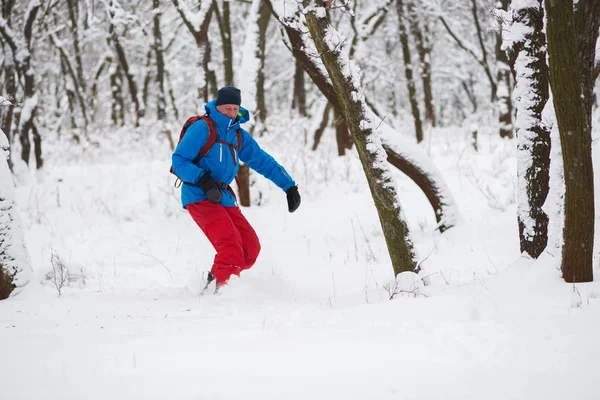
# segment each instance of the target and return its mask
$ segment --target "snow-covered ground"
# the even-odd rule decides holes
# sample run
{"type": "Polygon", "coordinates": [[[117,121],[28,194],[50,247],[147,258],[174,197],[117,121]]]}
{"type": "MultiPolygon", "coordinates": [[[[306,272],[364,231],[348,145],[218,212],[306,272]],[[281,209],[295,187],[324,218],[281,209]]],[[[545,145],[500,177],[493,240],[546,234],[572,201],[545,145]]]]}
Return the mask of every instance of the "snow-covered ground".
{"type": "Polygon", "coordinates": [[[291,172],[299,185],[303,203],[297,212],[289,215],[284,193],[263,178],[258,176],[252,194],[262,193],[261,206],[242,210],[261,237],[263,250],[255,267],[231,281],[220,296],[199,296],[203,275],[210,267],[214,250],[181,206],[169,169],[170,153],[167,143],[151,134],[125,131],[99,135],[100,147],[90,146],[84,153],[48,138],[46,171],[31,177],[16,190],[36,278],[18,294],[0,303],[0,399],[463,399],[600,399],[600,283],[570,285],[561,281],[555,250],[550,249],[536,262],[519,258],[515,203],[515,143],[482,133],[477,153],[470,147],[468,131],[437,129],[423,146],[447,180],[462,217],[460,225],[440,235],[435,229],[432,210],[418,187],[397,172],[398,191],[422,262],[424,286],[410,274],[400,275],[400,292],[389,301],[393,275],[377,216],[357,156],[336,157],[331,131],[316,153],[279,134],[257,139],[291,172]],[[68,267],[69,281],[59,293],[52,281],[52,258],[68,267]]]}

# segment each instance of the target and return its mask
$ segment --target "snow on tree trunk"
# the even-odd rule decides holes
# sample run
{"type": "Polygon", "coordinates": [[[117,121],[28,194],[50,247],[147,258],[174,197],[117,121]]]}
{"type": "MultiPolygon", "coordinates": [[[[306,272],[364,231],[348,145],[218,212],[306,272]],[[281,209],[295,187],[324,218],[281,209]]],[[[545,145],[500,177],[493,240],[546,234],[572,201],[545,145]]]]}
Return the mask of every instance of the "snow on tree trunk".
{"type": "MultiPolygon", "coordinates": [[[[332,81],[344,115],[362,163],[383,230],[395,275],[405,271],[414,271],[417,267],[416,255],[408,227],[403,215],[390,171],[386,159],[386,154],[379,137],[366,114],[366,109],[360,77],[356,68],[342,51],[344,40],[328,21],[325,8],[311,5],[304,10],[310,31],[316,47],[332,81]]],[[[309,3],[305,0],[305,6],[309,3]]]]}
{"type": "Polygon", "coordinates": [[[543,31],[543,13],[542,0],[514,0],[511,6],[512,24],[509,35],[516,58],[514,68],[516,73],[515,86],[513,94],[516,111],[517,155],[518,202],[517,209],[521,252],[537,259],[546,247],[548,242],[548,226],[549,218],[542,208],[546,200],[549,190],[550,146],[550,129],[542,120],[542,112],[548,100],[548,69],[545,57],[545,37],[543,31]]]}
{"type": "Polygon", "coordinates": [[[591,137],[591,125],[586,111],[587,96],[592,95],[582,90],[580,69],[585,67],[578,58],[575,37],[576,29],[572,1],[546,1],[548,46],[550,78],[554,106],[559,129],[563,156],[565,185],[565,211],[564,242],[561,268],[565,282],[588,282],[593,280],[593,255],[595,210],[594,205],[594,188],[591,137]]]}
{"type": "Polygon", "coordinates": [[[21,224],[20,220],[14,199],[14,186],[9,168],[7,162],[9,145],[8,140],[3,131],[0,130],[0,300],[8,297],[13,290],[26,284],[31,279],[31,267],[22,232],[21,224]]]}

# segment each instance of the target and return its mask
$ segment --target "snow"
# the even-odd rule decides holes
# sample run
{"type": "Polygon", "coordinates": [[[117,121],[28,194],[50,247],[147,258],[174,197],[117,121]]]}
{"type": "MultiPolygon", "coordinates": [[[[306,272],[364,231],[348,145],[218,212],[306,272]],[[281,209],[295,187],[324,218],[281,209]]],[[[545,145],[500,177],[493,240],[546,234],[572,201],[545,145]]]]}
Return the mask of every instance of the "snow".
{"type": "MultiPolygon", "coordinates": [[[[332,399],[505,399],[510,398],[597,399],[600,350],[596,334],[600,328],[600,284],[568,285],[561,280],[555,253],[547,252],[536,262],[519,257],[515,201],[500,209],[493,207],[471,177],[480,176],[498,198],[511,198],[516,163],[514,143],[480,132],[480,152],[472,151],[469,132],[435,127],[424,145],[452,192],[463,219],[460,224],[441,235],[435,229],[436,222],[420,190],[399,172],[391,170],[424,269],[418,276],[429,284],[414,286],[414,274],[401,274],[399,290],[393,301],[385,287],[392,284],[392,270],[376,212],[357,155],[336,158],[335,135],[329,130],[316,153],[307,149],[293,135],[266,134],[258,140],[297,179],[303,199],[299,210],[289,215],[283,192],[261,177],[252,192],[262,191],[261,205],[242,210],[260,236],[263,249],[256,266],[231,282],[219,296],[198,296],[204,273],[210,266],[214,250],[181,206],[168,169],[170,153],[166,141],[143,128],[94,133],[100,145],[78,156],[77,146],[52,137],[46,139],[46,173],[17,188],[16,196],[34,269],[32,281],[18,294],[0,303],[0,337],[2,396],[8,399],[165,399],[332,399]],[[53,251],[67,266],[71,276],[60,297],[49,278],[53,251]]],[[[302,130],[302,123],[282,117],[272,121],[274,133],[284,128],[302,130]]]]}

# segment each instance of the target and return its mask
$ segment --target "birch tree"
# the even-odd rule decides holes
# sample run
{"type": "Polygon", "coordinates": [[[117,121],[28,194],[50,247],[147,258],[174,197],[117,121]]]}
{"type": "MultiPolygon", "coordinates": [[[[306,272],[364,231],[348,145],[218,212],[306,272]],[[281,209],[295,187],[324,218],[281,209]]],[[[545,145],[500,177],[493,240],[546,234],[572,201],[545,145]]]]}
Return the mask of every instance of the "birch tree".
{"type": "Polygon", "coordinates": [[[546,42],[543,30],[544,16],[542,0],[533,0],[529,1],[513,1],[511,8],[512,24],[509,35],[512,42],[511,50],[515,56],[514,68],[516,73],[514,96],[516,112],[518,203],[517,210],[521,252],[537,259],[548,244],[548,226],[549,218],[542,208],[546,200],[549,190],[550,146],[550,129],[542,120],[542,112],[549,98],[548,81],[548,68],[546,62],[546,42]]]}

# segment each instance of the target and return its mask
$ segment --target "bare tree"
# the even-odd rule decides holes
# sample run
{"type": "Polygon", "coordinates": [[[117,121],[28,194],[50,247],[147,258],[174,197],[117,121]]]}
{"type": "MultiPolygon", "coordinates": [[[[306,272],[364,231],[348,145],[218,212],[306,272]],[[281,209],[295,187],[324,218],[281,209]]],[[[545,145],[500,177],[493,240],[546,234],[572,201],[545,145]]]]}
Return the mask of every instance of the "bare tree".
{"type": "Polygon", "coordinates": [[[423,133],[422,124],[419,107],[417,99],[415,84],[413,76],[412,64],[408,37],[407,24],[403,2],[403,0],[396,0],[396,6],[399,22],[399,34],[403,52],[405,76],[406,80],[414,123],[417,142],[420,143],[423,139],[423,133]]]}
{"type": "Polygon", "coordinates": [[[7,298],[16,287],[25,285],[29,280],[31,272],[31,267],[22,232],[22,228],[14,198],[14,188],[11,174],[6,161],[8,157],[9,145],[8,140],[3,131],[0,129],[0,219],[2,222],[0,225],[0,300],[7,298]]]}
{"type": "Polygon", "coordinates": [[[563,156],[565,187],[565,216],[563,236],[564,240],[561,267],[565,282],[588,282],[593,280],[593,255],[595,210],[594,201],[594,188],[591,137],[591,114],[595,49],[600,19],[600,3],[596,1],[579,1],[575,9],[572,0],[550,1],[546,0],[548,46],[550,79],[563,156]]]}

